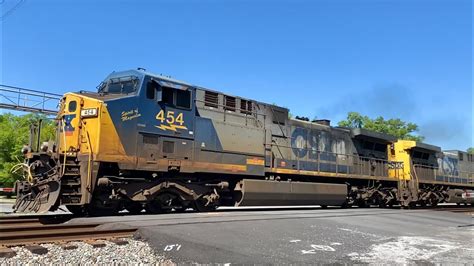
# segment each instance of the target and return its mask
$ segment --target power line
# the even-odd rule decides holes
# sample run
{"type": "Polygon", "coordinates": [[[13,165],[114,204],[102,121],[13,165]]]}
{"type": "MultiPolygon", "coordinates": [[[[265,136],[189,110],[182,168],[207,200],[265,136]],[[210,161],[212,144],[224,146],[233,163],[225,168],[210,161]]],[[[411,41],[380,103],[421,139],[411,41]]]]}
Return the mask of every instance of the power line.
{"type": "MultiPolygon", "coordinates": [[[[3,21],[6,17],[10,15],[15,11],[25,2],[27,1],[25,0],[20,0],[19,2],[6,12],[0,17],[0,21],[3,21]]],[[[2,0],[2,2],[0,4],[4,4],[5,0],[2,0]]]]}

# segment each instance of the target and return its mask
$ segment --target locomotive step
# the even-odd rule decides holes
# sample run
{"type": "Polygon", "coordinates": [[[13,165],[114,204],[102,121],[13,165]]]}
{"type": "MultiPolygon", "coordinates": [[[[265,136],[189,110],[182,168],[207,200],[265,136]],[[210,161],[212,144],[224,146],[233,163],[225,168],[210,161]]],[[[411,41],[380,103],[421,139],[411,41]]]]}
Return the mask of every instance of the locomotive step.
{"type": "Polygon", "coordinates": [[[80,184],[80,182],[61,182],[61,185],[70,186],[79,186],[80,184]]]}
{"type": "Polygon", "coordinates": [[[79,193],[75,192],[77,193],[62,193],[63,196],[81,196],[82,194],[83,193],[79,193]]]}
{"type": "Polygon", "coordinates": [[[80,175],[80,173],[69,173],[67,172],[62,175],[64,176],[75,176],[79,177],[80,175]]]}

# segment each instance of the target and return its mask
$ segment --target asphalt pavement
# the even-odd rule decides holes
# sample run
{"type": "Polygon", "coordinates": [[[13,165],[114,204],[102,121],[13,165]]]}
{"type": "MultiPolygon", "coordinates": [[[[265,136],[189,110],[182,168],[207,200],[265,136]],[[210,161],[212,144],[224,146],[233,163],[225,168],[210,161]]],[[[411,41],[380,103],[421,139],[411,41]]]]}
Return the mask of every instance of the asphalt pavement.
{"type": "Polygon", "coordinates": [[[317,207],[303,208],[230,208],[210,213],[199,213],[193,212],[178,214],[146,215],[72,219],[69,223],[87,223],[95,221],[106,222],[102,228],[138,227],[137,236],[149,242],[158,254],[162,255],[178,263],[231,263],[235,264],[262,263],[289,264],[316,263],[334,264],[359,263],[389,264],[426,263],[439,263],[472,264],[474,260],[474,231],[472,212],[453,212],[448,209],[444,210],[432,209],[406,210],[398,209],[358,208],[344,209],[336,208],[322,209],[317,207]]]}

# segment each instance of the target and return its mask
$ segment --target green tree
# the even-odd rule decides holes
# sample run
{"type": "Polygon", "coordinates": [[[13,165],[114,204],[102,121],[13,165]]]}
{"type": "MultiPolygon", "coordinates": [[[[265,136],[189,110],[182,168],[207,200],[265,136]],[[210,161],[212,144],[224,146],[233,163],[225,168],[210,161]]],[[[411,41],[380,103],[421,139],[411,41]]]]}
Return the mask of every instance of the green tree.
{"type": "Polygon", "coordinates": [[[423,136],[412,134],[418,132],[418,127],[416,124],[402,121],[401,119],[390,119],[386,120],[380,116],[372,120],[370,117],[362,115],[356,112],[349,112],[346,119],[339,122],[338,125],[342,127],[355,128],[361,128],[377,132],[388,134],[397,137],[397,138],[407,140],[421,141],[425,138],[423,136]]]}
{"type": "Polygon", "coordinates": [[[474,154],[474,147],[471,147],[467,149],[467,152],[470,154],[474,154]]]}
{"type": "Polygon", "coordinates": [[[24,145],[28,144],[29,140],[30,125],[33,123],[37,123],[39,119],[43,119],[40,140],[45,141],[54,140],[55,130],[54,122],[43,115],[33,114],[18,116],[9,113],[5,114],[0,114],[0,187],[11,187],[15,181],[21,177],[10,172],[14,165],[23,161],[23,155],[21,154],[21,150],[24,145]]]}

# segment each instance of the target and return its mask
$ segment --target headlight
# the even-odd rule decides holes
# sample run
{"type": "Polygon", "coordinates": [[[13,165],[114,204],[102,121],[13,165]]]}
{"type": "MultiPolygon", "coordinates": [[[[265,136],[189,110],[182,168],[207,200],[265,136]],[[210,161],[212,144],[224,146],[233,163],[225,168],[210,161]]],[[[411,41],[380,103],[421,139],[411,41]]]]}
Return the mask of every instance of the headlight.
{"type": "Polygon", "coordinates": [[[28,145],[24,145],[22,149],[21,150],[22,153],[25,154],[29,153],[31,151],[29,146],[28,145]]]}
{"type": "Polygon", "coordinates": [[[82,118],[95,117],[97,116],[98,110],[97,108],[89,108],[87,109],[82,109],[81,112],[81,116],[82,118]]]}
{"type": "Polygon", "coordinates": [[[48,142],[43,142],[43,143],[40,148],[41,151],[46,152],[48,151],[48,142]]]}

